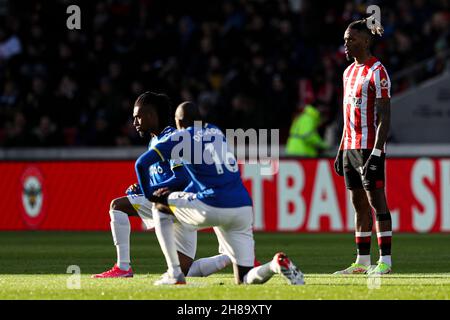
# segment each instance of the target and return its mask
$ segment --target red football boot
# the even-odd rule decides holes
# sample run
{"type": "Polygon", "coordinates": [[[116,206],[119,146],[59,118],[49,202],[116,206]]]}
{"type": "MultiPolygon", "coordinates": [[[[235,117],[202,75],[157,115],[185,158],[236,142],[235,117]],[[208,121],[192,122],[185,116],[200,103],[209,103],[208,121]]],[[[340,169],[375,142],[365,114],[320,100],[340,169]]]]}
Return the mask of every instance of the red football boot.
{"type": "Polygon", "coordinates": [[[115,264],[111,269],[99,274],[92,275],[91,277],[94,278],[126,278],[133,277],[133,272],[131,267],[126,271],[122,270],[115,264]]]}

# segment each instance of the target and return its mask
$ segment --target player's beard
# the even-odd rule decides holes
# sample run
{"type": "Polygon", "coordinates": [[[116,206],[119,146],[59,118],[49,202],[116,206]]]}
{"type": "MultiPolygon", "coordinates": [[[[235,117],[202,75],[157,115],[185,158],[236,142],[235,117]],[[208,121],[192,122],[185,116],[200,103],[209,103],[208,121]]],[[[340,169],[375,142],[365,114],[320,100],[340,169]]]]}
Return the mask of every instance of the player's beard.
{"type": "Polygon", "coordinates": [[[139,136],[142,138],[149,138],[151,137],[151,133],[149,129],[148,131],[138,131],[139,136]]]}
{"type": "Polygon", "coordinates": [[[354,57],[348,47],[345,51],[345,56],[347,61],[351,61],[355,58],[354,57]]]}
{"type": "Polygon", "coordinates": [[[353,56],[352,56],[348,53],[345,54],[347,61],[352,61],[353,60],[353,56]]]}

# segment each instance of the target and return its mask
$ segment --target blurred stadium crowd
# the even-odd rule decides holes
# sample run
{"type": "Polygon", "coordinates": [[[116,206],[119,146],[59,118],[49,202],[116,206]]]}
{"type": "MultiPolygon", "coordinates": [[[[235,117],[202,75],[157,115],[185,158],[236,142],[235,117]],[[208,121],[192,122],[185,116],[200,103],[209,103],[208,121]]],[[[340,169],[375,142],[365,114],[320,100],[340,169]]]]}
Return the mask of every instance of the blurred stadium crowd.
{"type": "MultiPolygon", "coordinates": [[[[367,1],[322,1],[300,0],[170,1],[152,0],[50,1],[46,0],[18,1],[4,1],[7,7],[0,23],[0,146],[105,146],[142,144],[131,124],[132,103],[141,92],[148,90],[168,93],[175,104],[183,100],[192,100],[197,102],[205,119],[225,128],[280,128],[282,143],[286,138],[293,117],[307,102],[319,106],[324,120],[320,131],[341,118],[341,74],[348,64],[343,53],[343,33],[350,22],[365,16],[367,1]],[[81,30],[67,30],[66,25],[66,7],[77,3],[81,9],[81,30]]],[[[386,66],[391,75],[448,48],[450,36],[450,0],[426,1],[386,1],[369,2],[380,5],[385,34],[373,52],[386,66]]],[[[404,86],[398,84],[394,91],[404,90],[404,86]]]]}

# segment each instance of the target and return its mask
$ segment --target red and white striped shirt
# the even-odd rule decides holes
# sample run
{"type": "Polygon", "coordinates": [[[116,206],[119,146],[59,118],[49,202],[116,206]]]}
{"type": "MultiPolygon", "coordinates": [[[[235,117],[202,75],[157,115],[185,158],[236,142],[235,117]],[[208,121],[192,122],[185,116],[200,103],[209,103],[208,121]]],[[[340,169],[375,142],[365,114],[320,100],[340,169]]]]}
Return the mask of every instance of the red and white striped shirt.
{"type": "Polygon", "coordinates": [[[391,83],[387,72],[384,66],[373,56],[363,64],[359,65],[355,62],[348,66],[343,75],[344,98],[343,101],[344,126],[344,140],[341,148],[346,149],[374,149],[377,124],[377,119],[375,107],[375,98],[390,98],[390,91],[391,83]]]}

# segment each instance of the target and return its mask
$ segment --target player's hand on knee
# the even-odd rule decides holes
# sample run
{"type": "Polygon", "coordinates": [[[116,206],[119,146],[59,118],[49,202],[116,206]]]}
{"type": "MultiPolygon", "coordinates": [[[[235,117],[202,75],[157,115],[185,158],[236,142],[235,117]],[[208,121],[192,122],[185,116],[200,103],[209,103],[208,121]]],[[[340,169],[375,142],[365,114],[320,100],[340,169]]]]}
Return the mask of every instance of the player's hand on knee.
{"type": "Polygon", "coordinates": [[[142,191],[139,184],[137,183],[130,185],[127,189],[125,193],[128,195],[137,194],[142,194],[142,191]]]}
{"type": "Polygon", "coordinates": [[[343,151],[341,150],[340,149],[335,159],[334,163],[334,167],[335,171],[339,176],[343,176],[344,175],[343,164],[343,151]]]}
{"type": "MultiPolygon", "coordinates": [[[[165,187],[164,188],[160,188],[153,192],[153,193],[149,199],[148,200],[156,204],[157,208],[158,208],[159,205],[166,207],[168,203],[168,197],[171,192],[169,188],[165,187]]],[[[164,212],[166,211],[162,210],[160,211],[164,212]]]]}
{"type": "Polygon", "coordinates": [[[171,192],[169,188],[167,187],[163,187],[165,188],[161,188],[157,190],[153,193],[154,196],[161,197],[167,197],[171,192]]]}

